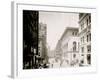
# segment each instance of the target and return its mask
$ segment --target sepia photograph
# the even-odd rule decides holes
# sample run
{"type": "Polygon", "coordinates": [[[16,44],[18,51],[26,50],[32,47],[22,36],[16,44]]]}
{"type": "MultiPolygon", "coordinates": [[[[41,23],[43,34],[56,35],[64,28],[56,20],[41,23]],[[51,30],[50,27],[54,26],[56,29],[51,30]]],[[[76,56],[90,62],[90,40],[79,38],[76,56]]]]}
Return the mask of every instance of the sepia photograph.
{"type": "Polygon", "coordinates": [[[42,69],[62,68],[81,67],[91,66],[91,13],[87,13],[71,12],[62,12],[52,11],[34,10],[24,10],[22,11],[23,19],[23,31],[22,29],[23,37],[23,68],[24,70],[29,69],[42,69]]]}

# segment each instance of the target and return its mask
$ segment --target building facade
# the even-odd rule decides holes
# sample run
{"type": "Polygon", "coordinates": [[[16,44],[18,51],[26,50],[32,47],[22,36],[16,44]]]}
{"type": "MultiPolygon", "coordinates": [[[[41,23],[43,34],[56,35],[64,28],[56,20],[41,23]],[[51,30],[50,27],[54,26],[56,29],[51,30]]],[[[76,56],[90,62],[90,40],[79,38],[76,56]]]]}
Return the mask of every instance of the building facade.
{"type": "Polygon", "coordinates": [[[38,15],[39,15],[38,11],[33,11],[29,10],[31,11],[27,10],[23,10],[23,69],[32,69],[37,68],[36,63],[35,55],[38,55],[38,15]]]}
{"type": "Polygon", "coordinates": [[[62,60],[62,56],[61,58],[62,54],[62,48],[61,44],[61,40],[62,39],[58,40],[58,42],[56,46],[54,57],[58,59],[62,60]]]}
{"type": "Polygon", "coordinates": [[[40,63],[43,63],[43,59],[47,64],[48,59],[47,50],[47,25],[42,23],[39,23],[39,33],[38,37],[39,35],[38,43],[38,47],[40,60],[40,63]]]}
{"type": "Polygon", "coordinates": [[[61,58],[61,65],[62,67],[65,66],[63,67],[74,66],[79,66],[79,41],[78,32],[78,28],[72,27],[67,27],[60,39],[57,44],[56,49],[56,54],[59,54],[61,58]],[[63,64],[64,62],[64,66],[63,64]]]}
{"type": "Polygon", "coordinates": [[[79,30],[80,44],[80,51],[79,49],[80,57],[80,66],[87,66],[91,64],[91,14],[89,13],[80,13],[79,16],[79,30]]]}

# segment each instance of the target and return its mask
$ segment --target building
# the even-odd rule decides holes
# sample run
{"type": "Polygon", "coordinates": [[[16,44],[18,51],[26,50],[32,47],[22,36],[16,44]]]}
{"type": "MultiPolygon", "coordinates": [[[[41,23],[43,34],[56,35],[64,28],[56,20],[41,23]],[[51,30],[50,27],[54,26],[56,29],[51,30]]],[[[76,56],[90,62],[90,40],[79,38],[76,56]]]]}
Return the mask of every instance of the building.
{"type": "Polygon", "coordinates": [[[70,66],[79,66],[79,41],[78,32],[78,28],[72,27],[67,27],[60,39],[57,44],[56,49],[56,55],[59,55],[61,60],[61,64],[62,66],[64,61],[64,65],[65,67],[70,66]]]}
{"type": "Polygon", "coordinates": [[[62,39],[58,40],[58,42],[56,46],[55,52],[55,56],[54,54],[55,58],[62,60],[62,56],[61,58],[63,51],[62,53],[62,49],[61,46],[62,48],[61,44],[61,40],[62,39]]]}
{"type": "Polygon", "coordinates": [[[29,10],[31,11],[27,10],[23,10],[23,69],[32,69],[36,68],[36,60],[35,55],[38,55],[38,15],[39,15],[38,11],[33,11],[29,10]]]}
{"type": "Polygon", "coordinates": [[[42,23],[39,23],[39,36],[38,34],[39,38],[39,41],[38,42],[39,46],[38,47],[39,51],[40,63],[43,63],[43,59],[46,63],[48,62],[47,49],[47,25],[42,23]]]}
{"type": "Polygon", "coordinates": [[[80,44],[80,51],[79,49],[80,55],[80,66],[84,66],[82,65],[87,66],[91,64],[91,14],[89,13],[80,13],[79,16],[79,30],[80,44]]]}
{"type": "Polygon", "coordinates": [[[47,53],[48,51],[48,58],[51,59],[49,58],[54,58],[55,54],[55,50],[50,50],[50,49],[49,45],[47,51],[48,49],[47,53]]]}

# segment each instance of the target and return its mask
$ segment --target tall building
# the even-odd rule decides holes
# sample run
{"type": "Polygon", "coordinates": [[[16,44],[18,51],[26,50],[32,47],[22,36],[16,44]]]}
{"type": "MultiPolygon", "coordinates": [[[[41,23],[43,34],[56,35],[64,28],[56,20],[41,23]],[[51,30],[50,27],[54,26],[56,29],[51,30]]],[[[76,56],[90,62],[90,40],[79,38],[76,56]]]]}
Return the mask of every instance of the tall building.
{"type": "MultiPolygon", "coordinates": [[[[42,61],[45,60],[47,64],[48,59],[47,52],[47,25],[42,23],[39,23],[39,41],[38,42],[39,46],[38,44],[39,49],[39,53],[40,59],[41,59],[43,60],[39,60],[42,61]]],[[[42,63],[43,62],[41,62],[41,63],[42,63]]]]}
{"type": "Polygon", "coordinates": [[[56,55],[60,55],[62,63],[62,65],[64,60],[66,63],[66,67],[69,66],[76,66],[77,65],[78,67],[79,63],[79,41],[78,32],[78,28],[72,27],[67,27],[60,39],[57,44],[56,49],[56,55]]]}
{"type": "Polygon", "coordinates": [[[79,30],[80,44],[80,52],[79,50],[80,54],[80,66],[87,66],[91,64],[91,14],[89,13],[80,13],[79,16],[79,30]]]}
{"type": "Polygon", "coordinates": [[[38,11],[24,10],[23,11],[23,69],[32,69],[37,67],[35,67],[36,63],[36,60],[34,59],[35,55],[38,55],[38,13],[39,15],[38,11]]]}

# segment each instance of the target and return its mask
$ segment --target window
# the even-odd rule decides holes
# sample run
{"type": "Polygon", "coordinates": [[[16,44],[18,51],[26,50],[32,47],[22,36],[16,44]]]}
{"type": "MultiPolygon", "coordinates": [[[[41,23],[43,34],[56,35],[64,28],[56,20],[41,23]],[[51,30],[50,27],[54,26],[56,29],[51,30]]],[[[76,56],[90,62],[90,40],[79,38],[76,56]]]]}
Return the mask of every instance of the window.
{"type": "Polygon", "coordinates": [[[78,52],[79,50],[80,45],[78,41],[78,52]]]}
{"type": "Polygon", "coordinates": [[[67,45],[66,44],[67,47],[67,51],[68,49],[68,42],[67,45]]]}
{"type": "Polygon", "coordinates": [[[84,43],[84,37],[85,36],[81,37],[81,43],[84,43]]]}
{"type": "Polygon", "coordinates": [[[90,53],[91,51],[91,46],[87,46],[87,52],[90,53]]]}
{"type": "Polygon", "coordinates": [[[80,55],[84,57],[84,54],[80,55]]]}
{"type": "Polygon", "coordinates": [[[88,34],[87,36],[87,43],[88,41],[88,34]]]}
{"type": "Polygon", "coordinates": [[[76,51],[76,42],[74,40],[73,45],[73,51],[76,51]]]}
{"type": "Polygon", "coordinates": [[[81,31],[82,29],[82,24],[81,26],[81,31]]]}
{"type": "Polygon", "coordinates": [[[81,44],[82,42],[82,37],[81,39],[81,44]]]}
{"type": "Polygon", "coordinates": [[[74,36],[77,36],[77,32],[72,32],[73,37],[74,36]]]}
{"type": "Polygon", "coordinates": [[[76,54],[73,54],[74,59],[76,56],[76,54]]]}
{"type": "Polygon", "coordinates": [[[91,32],[89,35],[89,41],[91,41],[91,32]]]}
{"type": "Polygon", "coordinates": [[[77,32],[75,32],[76,37],[77,36],[77,32]]]}
{"type": "Polygon", "coordinates": [[[87,63],[90,64],[91,64],[91,55],[89,54],[87,54],[87,63]]]}
{"type": "Polygon", "coordinates": [[[81,25],[81,31],[84,27],[84,21],[81,25]]]}
{"type": "Polygon", "coordinates": [[[85,63],[84,62],[84,60],[81,60],[81,64],[85,63]]]}
{"type": "Polygon", "coordinates": [[[84,42],[84,35],[83,37],[83,44],[84,42]]]}
{"type": "Polygon", "coordinates": [[[87,22],[87,27],[88,25],[88,18],[86,24],[87,22]]]}
{"type": "Polygon", "coordinates": [[[74,32],[72,32],[73,37],[74,36],[74,32]]]}
{"type": "Polygon", "coordinates": [[[89,16],[89,23],[91,23],[91,16],[89,16]]]}
{"type": "Polygon", "coordinates": [[[84,53],[84,47],[82,47],[81,50],[82,53],[84,53]]]}
{"type": "Polygon", "coordinates": [[[90,32],[87,36],[87,42],[91,41],[91,34],[90,32]]]}

